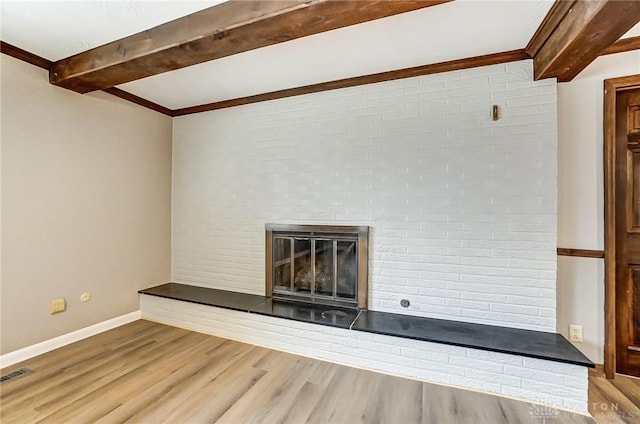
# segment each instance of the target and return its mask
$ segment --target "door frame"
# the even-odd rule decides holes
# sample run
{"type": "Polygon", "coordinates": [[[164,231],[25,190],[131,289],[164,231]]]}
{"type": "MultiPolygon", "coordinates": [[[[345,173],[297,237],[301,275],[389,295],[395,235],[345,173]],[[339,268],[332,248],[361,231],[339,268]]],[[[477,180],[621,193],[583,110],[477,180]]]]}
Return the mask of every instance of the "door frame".
{"type": "Polygon", "coordinates": [[[616,168],[615,164],[616,150],[616,100],[618,92],[633,88],[640,87],[640,74],[629,76],[604,80],[604,140],[604,222],[605,270],[604,274],[605,300],[605,334],[604,357],[604,370],[607,378],[614,378],[616,370],[616,244],[616,233],[615,206],[616,202],[615,189],[615,176],[616,168]]]}

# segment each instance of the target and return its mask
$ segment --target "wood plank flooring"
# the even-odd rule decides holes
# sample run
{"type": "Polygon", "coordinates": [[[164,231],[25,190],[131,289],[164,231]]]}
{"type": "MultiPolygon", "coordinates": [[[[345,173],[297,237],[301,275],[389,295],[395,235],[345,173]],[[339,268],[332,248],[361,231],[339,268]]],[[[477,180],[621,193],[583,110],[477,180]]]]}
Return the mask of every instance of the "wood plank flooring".
{"type": "Polygon", "coordinates": [[[608,380],[601,369],[590,370],[589,403],[589,411],[594,417],[597,423],[635,424],[640,423],[640,379],[617,374],[614,379],[608,380]]]}
{"type": "MultiPolygon", "coordinates": [[[[542,415],[561,423],[593,423],[592,418],[555,410],[542,410],[528,403],[351,368],[141,320],[64,347],[2,370],[2,375],[21,367],[30,367],[35,372],[0,384],[0,419],[1,423],[214,423],[378,423],[385,424],[434,423],[543,423],[542,415]]],[[[627,412],[637,414],[638,390],[637,381],[620,380],[610,387],[598,379],[594,391],[602,402],[612,402],[614,387],[627,393],[626,401],[636,405],[627,412]]],[[[599,411],[597,422],[638,422],[639,415],[633,415],[636,421],[599,411]]]]}

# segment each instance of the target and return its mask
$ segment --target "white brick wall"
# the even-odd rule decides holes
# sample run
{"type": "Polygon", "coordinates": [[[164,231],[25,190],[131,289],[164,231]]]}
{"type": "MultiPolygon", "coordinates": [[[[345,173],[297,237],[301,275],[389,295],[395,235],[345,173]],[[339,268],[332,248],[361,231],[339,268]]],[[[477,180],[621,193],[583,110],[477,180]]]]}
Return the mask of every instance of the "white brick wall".
{"type": "Polygon", "coordinates": [[[173,281],[256,294],[264,294],[264,224],[268,222],[324,224],[367,225],[373,226],[370,265],[370,309],[555,332],[556,226],[556,83],[552,80],[532,82],[532,61],[523,61],[324,92],[181,117],[174,121],[173,208],[173,281]],[[500,105],[501,119],[494,123],[489,116],[492,103],[500,105]],[[412,301],[409,309],[401,308],[398,301],[404,297],[412,301]]]}
{"type": "Polygon", "coordinates": [[[529,401],[547,404],[587,414],[588,373],[585,367],[499,353],[400,338],[329,327],[217,308],[151,296],[141,295],[142,317],[171,325],[347,365],[379,371],[431,382],[479,390],[529,401]]]}

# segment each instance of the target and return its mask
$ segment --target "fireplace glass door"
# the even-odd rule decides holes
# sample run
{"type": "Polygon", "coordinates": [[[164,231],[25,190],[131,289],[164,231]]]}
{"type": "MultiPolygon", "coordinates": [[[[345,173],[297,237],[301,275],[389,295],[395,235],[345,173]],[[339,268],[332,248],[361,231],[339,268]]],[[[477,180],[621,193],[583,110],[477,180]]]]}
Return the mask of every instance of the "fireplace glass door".
{"type": "Polygon", "coordinates": [[[272,297],[349,306],[358,306],[359,261],[359,239],[357,233],[326,233],[315,231],[306,232],[298,231],[277,231],[271,233],[271,272],[271,293],[272,297]]]}
{"type": "Polygon", "coordinates": [[[357,240],[335,240],[319,238],[274,237],[273,246],[273,263],[274,269],[273,292],[290,295],[328,299],[342,301],[355,301],[357,284],[357,240]]]}

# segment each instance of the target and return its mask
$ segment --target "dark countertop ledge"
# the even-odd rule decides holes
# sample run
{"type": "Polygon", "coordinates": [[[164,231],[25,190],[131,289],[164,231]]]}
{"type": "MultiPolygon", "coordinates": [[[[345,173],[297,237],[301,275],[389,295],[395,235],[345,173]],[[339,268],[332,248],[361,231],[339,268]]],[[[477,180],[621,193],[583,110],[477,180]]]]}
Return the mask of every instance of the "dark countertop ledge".
{"type": "Polygon", "coordinates": [[[276,300],[267,297],[265,302],[250,309],[249,313],[253,313],[298,321],[347,329],[349,329],[358,316],[359,311],[356,309],[352,309],[321,305],[311,305],[302,303],[276,300]]]}
{"type": "Polygon", "coordinates": [[[169,283],[141,290],[138,293],[149,295],[190,302],[204,305],[221,307],[223,308],[247,312],[254,306],[264,303],[267,298],[265,296],[255,295],[209,288],[175,283],[169,283]]]}
{"type": "Polygon", "coordinates": [[[349,329],[358,315],[359,310],[319,305],[310,305],[302,303],[285,301],[279,301],[263,296],[175,283],[169,283],[141,290],[138,293],[188,302],[269,316],[341,328],[349,329]]]}
{"type": "Polygon", "coordinates": [[[458,346],[566,363],[589,367],[596,366],[560,334],[545,332],[448,320],[372,311],[363,311],[350,329],[378,334],[401,337],[424,341],[458,346]]]}
{"type": "Polygon", "coordinates": [[[503,353],[589,367],[594,367],[593,363],[560,334],[423,317],[374,311],[363,311],[358,315],[357,311],[340,308],[279,301],[263,296],[174,283],[169,283],[141,290],[140,294],[155,296],[252,313],[365,332],[503,353]]]}

